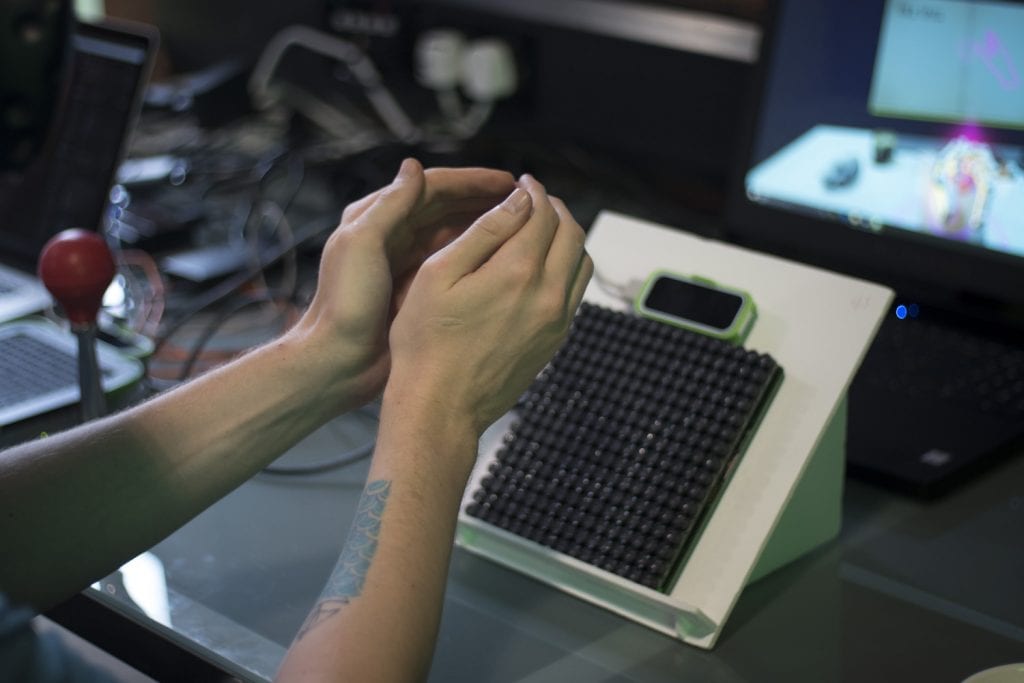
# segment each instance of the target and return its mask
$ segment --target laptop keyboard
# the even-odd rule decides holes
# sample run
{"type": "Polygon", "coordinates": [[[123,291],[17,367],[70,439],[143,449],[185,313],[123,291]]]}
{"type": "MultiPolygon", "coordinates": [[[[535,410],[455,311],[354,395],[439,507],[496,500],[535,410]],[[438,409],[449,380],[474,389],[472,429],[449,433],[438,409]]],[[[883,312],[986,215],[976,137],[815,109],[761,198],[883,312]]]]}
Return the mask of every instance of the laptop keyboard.
{"type": "MultiPolygon", "coordinates": [[[[0,325],[0,428],[73,405],[79,400],[78,344],[74,334],[44,320],[25,319],[0,325]]],[[[138,360],[125,355],[106,344],[97,341],[96,350],[100,373],[100,382],[105,394],[126,398],[129,394],[121,392],[134,384],[143,374],[144,368],[138,360]]]]}
{"type": "Polygon", "coordinates": [[[0,392],[0,408],[7,408],[59,390],[78,386],[77,356],[27,334],[22,333],[0,338],[0,375],[4,378],[0,392]]]}
{"type": "Polygon", "coordinates": [[[0,271],[0,295],[10,294],[16,291],[20,287],[20,282],[0,271]]]}
{"type": "Polygon", "coordinates": [[[1024,349],[970,333],[958,328],[917,320],[900,320],[892,318],[884,323],[863,364],[857,381],[913,399],[937,399],[980,411],[986,414],[1024,420],[1024,349]]]}

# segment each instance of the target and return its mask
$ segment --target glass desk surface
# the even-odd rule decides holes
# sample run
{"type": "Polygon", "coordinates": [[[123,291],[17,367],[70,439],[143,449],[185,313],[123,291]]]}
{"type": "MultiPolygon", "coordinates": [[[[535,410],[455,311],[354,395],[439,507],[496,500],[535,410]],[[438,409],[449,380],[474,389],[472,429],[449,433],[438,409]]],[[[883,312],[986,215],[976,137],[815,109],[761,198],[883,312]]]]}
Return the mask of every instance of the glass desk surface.
{"type": "MultiPolygon", "coordinates": [[[[746,588],[715,650],[696,649],[457,548],[453,556],[431,681],[634,681],[638,682],[806,680],[917,680],[960,681],[981,670],[1024,658],[1024,459],[1018,457],[938,502],[920,503],[851,481],[847,485],[841,538],[746,588]]],[[[269,681],[320,591],[341,550],[369,466],[368,460],[319,475],[287,476],[258,475],[139,558],[88,590],[86,595],[243,680],[269,681]]],[[[329,424],[285,454],[279,463],[317,463],[368,441],[377,427],[371,418],[356,413],[329,424]]]]}

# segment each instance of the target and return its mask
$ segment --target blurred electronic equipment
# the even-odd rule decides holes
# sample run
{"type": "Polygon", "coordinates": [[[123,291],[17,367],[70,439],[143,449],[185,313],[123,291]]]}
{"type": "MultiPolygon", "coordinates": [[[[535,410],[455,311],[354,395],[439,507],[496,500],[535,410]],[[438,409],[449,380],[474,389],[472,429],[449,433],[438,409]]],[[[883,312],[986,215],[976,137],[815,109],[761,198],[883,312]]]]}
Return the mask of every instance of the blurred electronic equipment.
{"type": "Polygon", "coordinates": [[[141,106],[145,85],[148,80],[157,39],[155,31],[138,24],[89,24],[78,22],[70,39],[71,52],[69,65],[44,146],[24,172],[0,188],[0,215],[4,215],[4,224],[0,232],[0,252],[6,261],[33,271],[41,248],[52,235],[71,227],[99,228],[108,204],[108,194],[141,106]]]}
{"type": "Polygon", "coordinates": [[[622,186],[637,174],[657,184],[657,189],[706,213],[722,210],[727,179],[735,155],[734,142],[745,85],[759,48],[759,2],[640,2],[621,0],[516,0],[408,0],[394,5],[405,19],[408,30],[418,36],[439,30],[460,32],[468,41],[497,37],[509,44],[519,67],[518,91],[496,111],[489,125],[498,145],[512,146],[511,160],[518,140],[544,141],[551,150],[569,149],[568,158],[584,167],[587,156],[614,160],[612,175],[622,186]],[[693,186],[701,189],[684,196],[693,186]],[[749,10],[736,11],[741,4],[749,10]]]}
{"type": "Polygon", "coordinates": [[[870,0],[853,11],[840,1],[782,0],[767,23],[755,94],[727,217],[732,240],[888,284],[899,296],[851,389],[847,466],[851,474],[923,496],[940,494],[1024,443],[1024,184],[1024,81],[1024,5],[996,2],[870,0]]]}
{"type": "MultiPolygon", "coordinates": [[[[40,295],[42,287],[34,275],[39,252],[50,237],[67,228],[100,229],[108,203],[109,192],[139,111],[156,44],[156,33],[146,27],[117,23],[90,24],[76,23],[69,36],[70,59],[43,146],[20,173],[7,176],[0,197],[0,214],[5,218],[0,233],[0,255],[9,270],[0,289],[0,308],[9,320],[42,310],[51,300],[40,295]],[[15,303],[8,307],[4,300],[19,302],[30,295],[32,304],[15,303]]],[[[0,423],[7,424],[74,402],[78,397],[76,340],[70,333],[53,325],[17,322],[3,325],[4,380],[0,390],[0,423]]],[[[111,348],[101,344],[99,358],[101,385],[106,392],[118,389],[142,376],[141,364],[121,356],[111,348]]]]}
{"type": "Polygon", "coordinates": [[[163,49],[167,52],[175,72],[194,72],[222,62],[238,62],[245,65],[254,63],[268,40],[281,29],[290,25],[322,26],[326,19],[326,0],[302,0],[286,3],[262,3],[257,6],[241,0],[228,0],[212,3],[201,0],[156,0],[151,3],[152,21],[160,30],[163,49]]]}

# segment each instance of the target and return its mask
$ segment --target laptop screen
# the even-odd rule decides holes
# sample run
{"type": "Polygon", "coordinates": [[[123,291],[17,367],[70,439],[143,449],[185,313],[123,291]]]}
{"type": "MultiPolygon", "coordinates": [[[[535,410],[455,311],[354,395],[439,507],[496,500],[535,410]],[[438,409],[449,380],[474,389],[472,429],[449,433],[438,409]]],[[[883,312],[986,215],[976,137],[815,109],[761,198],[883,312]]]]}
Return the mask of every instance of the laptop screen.
{"type": "Polygon", "coordinates": [[[730,229],[743,239],[838,268],[929,293],[980,296],[1002,302],[1024,303],[1024,3],[962,0],[868,0],[854,4],[837,0],[782,0],[767,27],[759,71],[760,81],[730,211],[730,229]]]}
{"type": "Polygon", "coordinates": [[[146,27],[108,23],[98,25],[78,23],[72,37],[71,61],[57,112],[40,157],[18,178],[6,181],[0,189],[0,215],[4,215],[4,224],[0,228],[0,253],[5,261],[33,270],[41,248],[52,235],[71,226],[97,230],[101,225],[116,171],[122,159],[127,141],[139,111],[155,48],[155,33],[146,27]]]}

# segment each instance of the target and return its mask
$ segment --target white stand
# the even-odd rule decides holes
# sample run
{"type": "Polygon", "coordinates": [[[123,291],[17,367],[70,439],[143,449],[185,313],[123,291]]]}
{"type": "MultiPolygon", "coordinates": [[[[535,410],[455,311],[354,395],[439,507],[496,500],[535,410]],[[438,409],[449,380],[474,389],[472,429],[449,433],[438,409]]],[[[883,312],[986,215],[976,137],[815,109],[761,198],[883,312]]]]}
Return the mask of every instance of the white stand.
{"type": "MultiPolygon", "coordinates": [[[[745,346],[772,355],[785,372],[782,383],[675,584],[667,594],[651,590],[461,513],[456,541],[465,548],[691,644],[711,649],[744,586],[834,537],[839,531],[844,464],[845,400],[847,388],[894,294],[887,288],[609,212],[601,212],[589,234],[587,245],[603,281],[626,285],[660,269],[705,277],[751,293],[759,313],[745,346]]],[[[497,449],[511,417],[506,417],[484,435],[477,465],[467,487],[463,507],[468,504],[497,449]]],[[[595,277],[587,291],[586,301],[626,311],[630,305],[603,290],[595,277]]]]}

